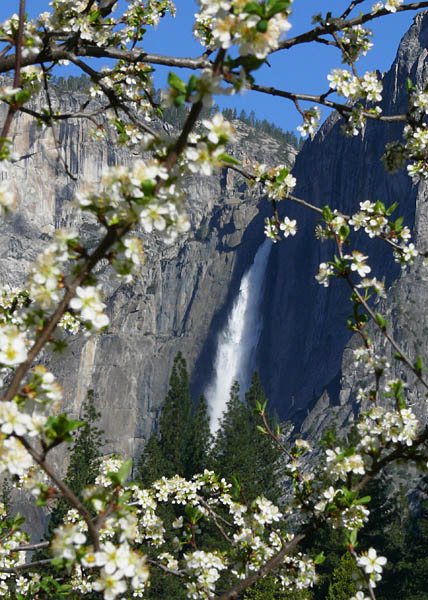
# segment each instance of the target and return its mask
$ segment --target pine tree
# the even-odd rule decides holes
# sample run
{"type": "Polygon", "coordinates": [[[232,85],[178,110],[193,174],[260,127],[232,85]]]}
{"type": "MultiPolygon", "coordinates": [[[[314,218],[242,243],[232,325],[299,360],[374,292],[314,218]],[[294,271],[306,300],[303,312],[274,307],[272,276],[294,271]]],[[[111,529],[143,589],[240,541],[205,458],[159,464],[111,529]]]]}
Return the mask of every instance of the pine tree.
{"type": "Polygon", "coordinates": [[[208,465],[208,453],[211,442],[207,402],[202,395],[192,412],[192,407],[186,363],[180,352],[174,360],[167,394],[159,421],[158,431],[152,434],[144,449],[137,468],[137,477],[146,487],[162,476],[169,477],[178,474],[190,479],[196,472],[202,472],[208,465]]]}
{"type": "MultiPolygon", "coordinates": [[[[281,492],[277,474],[279,459],[279,452],[274,446],[271,439],[267,435],[263,435],[257,428],[263,424],[260,416],[257,411],[257,405],[264,405],[267,401],[260,379],[259,375],[256,371],[252,376],[251,385],[245,397],[252,435],[251,434],[254,451],[253,460],[253,469],[257,471],[257,477],[258,481],[257,486],[258,490],[257,495],[262,493],[274,502],[278,501],[281,492]]],[[[274,430],[276,424],[273,418],[268,416],[269,427],[274,430]]]]}
{"type": "Polygon", "coordinates": [[[175,474],[186,476],[188,462],[189,444],[191,429],[191,411],[192,405],[190,396],[189,383],[186,362],[180,351],[174,361],[169,383],[169,389],[164,403],[159,421],[159,444],[165,463],[165,471],[164,475],[169,477],[175,474]]]}
{"type": "Polygon", "coordinates": [[[423,496],[418,507],[408,520],[408,528],[407,528],[402,559],[400,563],[400,578],[402,582],[402,588],[406,591],[402,596],[409,600],[428,600],[427,578],[428,570],[428,499],[425,495],[427,491],[427,480],[420,486],[423,496]]]}
{"type": "Polygon", "coordinates": [[[354,558],[347,552],[341,557],[339,565],[333,570],[331,580],[326,598],[326,600],[348,600],[357,590],[355,579],[353,577],[353,573],[355,573],[357,569],[354,558]]]}
{"type": "MultiPolygon", "coordinates": [[[[174,360],[167,393],[159,421],[158,431],[152,434],[144,449],[137,468],[137,477],[145,487],[163,476],[169,477],[177,474],[190,478],[195,472],[205,469],[210,435],[206,399],[201,397],[192,414],[192,406],[186,362],[182,354],[178,353],[174,360]]],[[[162,600],[168,598],[176,600],[185,600],[187,594],[177,579],[157,570],[152,570],[151,584],[146,593],[147,600],[162,600]]],[[[176,535],[171,523],[183,513],[183,506],[159,506],[159,514],[166,526],[165,536],[168,545],[176,535]]]]}
{"type": "Polygon", "coordinates": [[[208,406],[205,396],[201,395],[198,402],[194,408],[191,422],[190,433],[188,443],[188,451],[186,455],[187,462],[186,467],[187,476],[189,477],[196,473],[202,473],[204,469],[209,468],[209,459],[208,455],[211,444],[210,422],[208,412],[208,406]]]}
{"type": "Polygon", "coordinates": [[[155,481],[163,476],[167,469],[164,457],[158,439],[157,435],[154,431],[150,437],[144,448],[143,452],[137,464],[136,473],[136,478],[144,487],[148,487],[155,481]]]}
{"type": "Polygon", "coordinates": [[[326,600],[329,589],[333,582],[332,576],[340,566],[343,556],[346,551],[346,542],[343,530],[338,528],[334,529],[329,524],[325,524],[320,527],[307,539],[303,545],[303,550],[308,554],[314,556],[324,552],[325,558],[323,563],[317,565],[318,581],[314,588],[314,600],[326,600]]]}
{"type": "MultiPolygon", "coordinates": [[[[93,390],[89,390],[86,401],[82,406],[82,412],[81,417],[85,424],[75,431],[73,445],[71,450],[69,463],[64,481],[77,496],[89,485],[93,483],[99,472],[99,463],[102,455],[101,448],[105,445],[104,432],[96,424],[102,414],[95,409],[95,395],[93,390]]],[[[69,509],[69,505],[65,500],[61,500],[52,513],[49,522],[49,532],[52,532],[62,521],[64,516],[69,509]]]]}
{"type": "Polygon", "coordinates": [[[276,472],[278,467],[278,453],[267,436],[263,435],[257,428],[260,423],[254,411],[257,401],[263,403],[266,399],[260,383],[259,376],[255,373],[249,390],[246,395],[246,405],[241,401],[239,385],[236,381],[232,387],[229,400],[216,437],[213,450],[213,456],[214,470],[231,482],[236,475],[247,501],[251,501],[261,494],[276,502],[279,495],[279,489],[276,472]]]}

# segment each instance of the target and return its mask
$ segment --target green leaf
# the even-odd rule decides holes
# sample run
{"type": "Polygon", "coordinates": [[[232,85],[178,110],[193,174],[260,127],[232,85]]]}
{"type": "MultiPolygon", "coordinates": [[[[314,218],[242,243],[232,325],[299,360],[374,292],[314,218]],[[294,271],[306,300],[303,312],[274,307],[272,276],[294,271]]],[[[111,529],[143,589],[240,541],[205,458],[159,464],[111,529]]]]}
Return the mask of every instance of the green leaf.
{"type": "Polygon", "coordinates": [[[64,413],[57,416],[50,416],[47,421],[46,425],[45,434],[46,438],[52,442],[59,443],[63,441],[69,442],[73,441],[70,432],[86,424],[84,421],[70,420],[64,413]]]}
{"type": "Polygon", "coordinates": [[[350,233],[350,229],[349,226],[344,224],[344,225],[341,226],[339,230],[339,236],[342,241],[348,240],[347,239],[350,233]]]}
{"type": "Polygon", "coordinates": [[[185,102],[186,98],[185,94],[180,94],[176,96],[175,96],[173,100],[173,103],[175,107],[177,107],[182,106],[185,102]]]}
{"type": "Polygon", "coordinates": [[[31,91],[27,89],[22,89],[15,94],[14,97],[15,102],[21,105],[22,105],[28,101],[31,97],[31,91]]]}
{"type": "Polygon", "coordinates": [[[194,524],[201,519],[203,515],[199,509],[198,507],[187,504],[185,508],[185,513],[188,519],[191,524],[194,524]]]}
{"type": "Polygon", "coordinates": [[[356,448],[353,446],[344,450],[343,455],[345,457],[353,456],[355,453],[356,448]]]}
{"type": "Polygon", "coordinates": [[[247,74],[251,71],[254,71],[260,68],[266,61],[266,59],[259,59],[254,56],[250,55],[248,56],[243,56],[238,58],[231,62],[234,68],[241,66],[243,67],[247,74]]]}
{"type": "Polygon", "coordinates": [[[171,87],[185,94],[187,89],[185,83],[177,74],[173,72],[169,72],[168,77],[168,82],[171,87]]]}
{"type": "Polygon", "coordinates": [[[395,222],[391,223],[392,227],[393,227],[394,231],[400,231],[402,228],[402,224],[404,220],[404,217],[399,217],[395,222]]]}
{"type": "Polygon", "coordinates": [[[120,485],[118,486],[123,486],[131,471],[132,467],[132,459],[130,458],[125,461],[122,465],[118,472],[114,473],[111,472],[108,474],[113,484],[120,485]]]}
{"type": "Polygon", "coordinates": [[[192,75],[189,80],[187,86],[187,92],[189,95],[194,91],[197,89],[198,81],[198,79],[196,75],[192,75]]]}
{"type": "Polygon", "coordinates": [[[118,133],[122,133],[126,132],[124,123],[119,119],[115,119],[114,121],[113,119],[113,124],[116,128],[118,132],[118,133]]]}
{"type": "Polygon", "coordinates": [[[323,551],[317,555],[314,559],[314,563],[317,564],[322,564],[325,560],[326,557],[325,556],[323,551]]]}
{"type": "Polygon", "coordinates": [[[150,196],[155,188],[156,187],[156,183],[152,180],[148,179],[149,180],[144,180],[141,184],[141,188],[144,193],[145,196],[150,196]]]}
{"type": "Polygon", "coordinates": [[[377,323],[382,330],[384,330],[387,328],[388,324],[387,320],[379,313],[376,313],[375,317],[377,323]]]}
{"type": "Polygon", "coordinates": [[[324,206],[322,210],[323,212],[323,217],[326,223],[328,223],[332,220],[333,216],[333,214],[329,206],[327,205],[325,206],[324,206]]]}
{"type": "Polygon", "coordinates": [[[386,214],[386,209],[384,203],[380,201],[376,201],[376,202],[374,205],[374,211],[379,214],[383,214],[382,215],[386,214]]]}
{"type": "Polygon", "coordinates": [[[265,33],[267,30],[268,26],[268,22],[266,19],[262,19],[257,23],[256,28],[260,33],[265,33]]]}
{"type": "Polygon", "coordinates": [[[15,516],[13,520],[13,526],[15,529],[20,527],[25,521],[25,517],[23,516],[18,512],[15,516]]]}
{"type": "Polygon", "coordinates": [[[219,159],[223,162],[227,164],[237,165],[241,165],[243,163],[242,162],[235,158],[225,153],[223,153],[219,155],[219,159]]]}
{"type": "Polygon", "coordinates": [[[371,497],[367,495],[362,498],[358,499],[356,503],[361,504],[366,504],[370,502],[371,501],[371,497]]]}
{"type": "Polygon", "coordinates": [[[239,498],[240,496],[241,490],[242,488],[239,479],[236,475],[234,475],[232,476],[233,486],[233,494],[235,498],[239,498]]]}
{"type": "Polygon", "coordinates": [[[398,406],[399,410],[403,410],[407,409],[407,405],[403,397],[400,397],[398,400],[398,406]]]}
{"type": "Polygon", "coordinates": [[[100,11],[98,10],[94,10],[90,12],[89,16],[89,20],[91,24],[93,24],[97,22],[100,15],[100,11]]]}
{"type": "Polygon", "coordinates": [[[420,355],[419,356],[418,354],[417,359],[414,365],[415,372],[420,376],[422,375],[423,368],[423,364],[422,359],[420,355]]]}
{"type": "Polygon", "coordinates": [[[291,3],[287,0],[270,0],[267,5],[266,16],[268,19],[278,13],[287,11],[287,10],[290,6],[291,3]]]}
{"type": "Polygon", "coordinates": [[[264,7],[256,2],[249,2],[244,8],[242,11],[248,14],[256,14],[263,18],[264,14],[264,7]]]}
{"type": "Polygon", "coordinates": [[[355,494],[350,490],[344,486],[341,489],[343,493],[345,501],[349,506],[352,502],[354,498],[355,494]]]}
{"type": "Polygon", "coordinates": [[[353,545],[351,546],[356,546],[357,540],[358,529],[356,528],[354,529],[353,529],[349,537],[350,543],[353,545]]]}
{"type": "Polygon", "coordinates": [[[386,211],[386,215],[390,216],[396,209],[398,206],[398,202],[394,202],[386,211]]]}
{"type": "Polygon", "coordinates": [[[277,177],[276,176],[277,181],[282,183],[288,175],[289,175],[290,171],[289,169],[285,167],[279,173],[277,177]]]}
{"type": "Polygon", "coordinates": [[[406,83],[407,91],[410,92],[414,89],[414,86],[412,80],[410,78],[406,78],[406,83]]]}

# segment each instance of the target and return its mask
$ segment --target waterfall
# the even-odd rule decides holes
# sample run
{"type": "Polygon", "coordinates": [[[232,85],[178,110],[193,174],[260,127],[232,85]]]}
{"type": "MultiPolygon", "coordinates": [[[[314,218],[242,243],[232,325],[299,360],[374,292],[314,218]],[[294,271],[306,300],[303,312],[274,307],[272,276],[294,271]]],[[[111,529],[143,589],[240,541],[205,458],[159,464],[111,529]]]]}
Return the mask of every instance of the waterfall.
{"type": "Polygon", "coordinates": [[[218,338],[214,377],[205,392],[210,414],[211,429],[214,434],[217,429],[228,400],[231,387],[235,379],[239,382],[242,390],[247,389],[254,365],[255,353],[258,343],[262,327],[262,321],[260,317],[260,306],[263,292],[266,267],[272,245],[271,240],[265,240],[258,250],[256,254],[252,265],[242,278],[239,291],[226,325],[218,338]]]}

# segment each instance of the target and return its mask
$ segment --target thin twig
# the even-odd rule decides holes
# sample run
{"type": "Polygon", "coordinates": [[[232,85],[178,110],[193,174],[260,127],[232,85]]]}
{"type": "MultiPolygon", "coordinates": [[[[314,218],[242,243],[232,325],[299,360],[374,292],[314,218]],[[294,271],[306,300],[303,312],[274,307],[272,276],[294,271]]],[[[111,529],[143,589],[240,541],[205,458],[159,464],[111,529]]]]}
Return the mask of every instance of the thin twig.
{"type": "Polygon", "coordinates": [[[346,19],[355,7],[365,1],[363,0],[353,0],[346,10],[343,12],[340,18],[342,19],[346,19]]]}
{"type": "MultiPolygon", "coordinates": [[[[186,68],[195,70],[212,67],[212,63],[204,57],[196,58],[173,57],[156,54],[150,54],[138,49],[132,51],[116,48],[112,48],[93,46],[84,43],[83,40],[79,40],[79,47],[72,46],[74,52],[78,57],[99,58],[109,58],[113,59],[124,60],[130,63],[136,63],[140,62],[148,64],[155,64],[178,68],[186,68]]],[[[60,60],[67,60],[67,56],[70,51],[70,45],[54,45],[54,40],[52,39],[52,45],[44,48],[40,53],[23,57],[21,62],[22,66],[27,66],[44,62],[52,62],[56,63],[60,60]]],[[[6,73],[12,70],[15,65],[16,59],[14,53],[0,58],[0,73],[6,73]]],[[[68,41],[68,36],[63,39],[68,41]]]]}
{"type": "Polygon", "coordinates": [[[92,520],[90,513],[74,493],[62,480],[59,476],[57,476],[50,464],[47,462],[45,457],[38,454],[26,439],[20,436],[14,436],[19,439],[34,460],[45,472],[62,493],[63,497],[78,511],[85,521],[94,546],[95,551],[99,551],[100,547],[98,529],[92,520]]]}
{"type": "Polygon", "coordinates": [[[295,536],[292,541],[282,546],[281,550],[268,561],[255,573],[237,583],[230,589],[226,592],[220,595],[218,600],[236,600],[245,589],[255,583],[260,579],[264,577],[273,570],[282,564],[285,556],[294,551],[297,546],[306,536],[306,534],[300,534],[295,536]]]}
{"type": "MultiPolygon", "coordinates": [[[[323,213],[322,209],[302,199],[297,197],[290,193],[286,198],[293,202],[303,206],[318,214],[322,215],[323,213]]],[[[225,164],[224,165],[225,168],[230,169],[238,173],[248,180],[255,180],[255,176],[245,169],[237,165],[225,164]]],[[[345,218],[350,218],[345,215],[341,215],[345,218]]]]}
{"type": "MultiPolygon", "coordinates": [[[[394,14],[384,8],[376,12],[366,13],[354,18],[348,20],[339,18],[331,18],[327,25],[320,25],[301,34],[295,37],[284,40],[274,52],[284,49],[289,49],[297,45],[314,41],[321,35],[331,34],[334,32],[339,31],[346,27],[350,28],[373,20],[385,16],[394,14]]],[[[415,11],[424,8],[428,8],[428,0],[421,2],[413,2],[396,7],[396,12],[415,11]]]]}
{"type": "Polygon", "coordinates": [[[69,52],[68,57],[69,60],[78,66],[94,80],[100,87],[109,100],[113,109],[115,110],[119,108],[123,111],[133,124],[147,133],[157,139],[158,135],[155,130],[154,130],[146,124],[139,121],[128,108],[123,100],[118,98],[114,90],[104,85],[101,80],[96,71],[86,64],[73,54],[69,52]]]}
{"type": "Polygon", "coordinates": [[[353,291],[357,298],[359,303],[363,306],[365,311],[369,314],[371,318],[376,324],[383,335],[394,349],[400,356],[400,360],[405,363],[416,376],[425,388],[428,389],[428,382],[423,377],[421,373],[418,373],[410,359],[399,345],[383,326],[378,323],[375,312],[371,308],[367,302],[360,293],[358,289],[351,279],[349,274],[345,274],[344,278],[353,291]]]}
{"type": "Polygon", "coordinates": [[[52,563],[51,559],[44,559],[36,561],[20,565],[13,568],[0,568],[0,573],[9,573],[16,574],[22,571],[30,569],[35,569],[42,566],[45,566],[52,563]]]}
{"type": "MultiPolygon", "coordinates": [[[[295,103],[299,100],[315,103],[336,110],[342,116],[352,113],[353,105],[336,102],[327,99],[327,97],[332,91],[332,90],[320,95],[295,93],[277,89],[277,88],[270,86],[264,86],[253,83],[250,88],[254,91],[274,96],[281,97],[288,99],[295,103]]],[[[362,111],[362,114],[365,118],[378,121],[391,122],[406,122],[407,118],[407,114],[391,115],[380,115],[374,114],[368,111],[362,111]]]]}
{"type": "Polygon", "coordinates": [[[20,385],[29,368],[41,350],[50,339],[63,314],[66,310],[70,301],[74,297],[77,287],[84,283],[92,270],[100,260],[106,256],[110,247],[125,235],[131,227],[132,222],[119,228],[111,227],[105,236],[93,253],[86,259],[78,274],[68,286],[65,294],[52,316],[40,333],[33,345],[29,350],[27,355],[27,359],[17,367],[8,389],[3,399],[7,401],[11,400],[18,393],[20,385]]]}
{"type": "Polygon", "coordinates": [[[219,522],[219,515],[217,515],[208,503],[201,499],[200,503],[209,513],[212,518],[215,525],[224,539],[229,543],[232,543],[232,539],[228,536],[219,522]]]}
{"type": "Polygon", "coordinates": [[[86,119],[92,121],[97,127],[100,123],[95,120],[95,118],[108,110],[112,105],[106,105],[95,111],[91,113],[66,113],[51,115],[47,115],[44,113],[40,113],[29,108],[24,106],[20,108],[20,111],[42,121],[47,124],[51,121],[58,121],[76,119],[86,119]]]}
{"type": "Polygon", "coordinates": [[[16,552],[27,552],[36,551],[40,549],[44,549],[49,547],[50,546],[50,542],[46,541],[47,542],[42,542],[34,544],[30,544],[25,546],[19,546],[14,548],[13,551],[16,552]]]}
{"type": "Polygon", "coordinates": [[[179,570],[171,569],[160,563],[152,559],[147,559],[147,562],[157,567],[167,573],[170,574],[174,575],[178,577],[183,577],[184,573],[183,572],[179,570]]]}

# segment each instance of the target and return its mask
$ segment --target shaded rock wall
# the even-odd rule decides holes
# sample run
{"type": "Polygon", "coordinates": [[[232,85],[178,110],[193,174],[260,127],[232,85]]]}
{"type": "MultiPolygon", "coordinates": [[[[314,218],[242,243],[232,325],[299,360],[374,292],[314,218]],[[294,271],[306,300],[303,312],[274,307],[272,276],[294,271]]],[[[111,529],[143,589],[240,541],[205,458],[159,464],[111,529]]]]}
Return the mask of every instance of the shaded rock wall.
{"type": "MultiPolygon", "coordinates": [[[[333,280],[329,289],[321,287],[314,279],[319,263],[332,258],[332,242],[316,243],[312,234],[318,218],[297,207],[284,207],[286,213],[298,219],[300,229],[296,237],[277,246],[272,253],[269,274],[269,293],[265,305],[265,327],[260,354],[265,357],[261,369],[268,395],[274,402],[282,418],[293,418],[301,422],[322,395],[319,409],[329,397],[329,407],[345,402],[345,393],[340,387],[351,385],[341,380],[343,350],[349,338],[345,319],[350,312],[349,291],[344,282],[333,280]]],[[[427,226],[425,187],[414,185],[404,170],[392,176],[386,173],[380,160],[385,144],[401,137],[401,126],[369,122],[362,136],[350,139],[341,135],[339,115],[332,115],[312,141],[307,142],[297,157],[293,172],[297,179],[296,195],[320,207],[327,203],[347,214],[353,214],[363,200],[382,200],[387,206],[399,201],[398,215],[405,216],[405,223],[416,228],[419,242],[426,246],[427,226]]],[[[382,78],[384,87],[382,107],[385,113],[407,110],[406,76],[423,88],[427,81],[428,13],[424,12],[416,16],[414,23],[402,40],[392,67],[382,78]]],[[[356,248],[369,255],[373,277],[385,274],[388,285],[400,275],[394,289],[402,288],[408,299],[400,301],[404,313],[408,312],[407,303],[414,303],[413,293],[422,300],[425,293],[421,275],[402,276],[387,246],[362,234],[355,234],[356,248]],[[418,291],[413,280],[419,278],[418,291]]],[[[352,410],[346,406],[343,418],[352,410]]]]}

